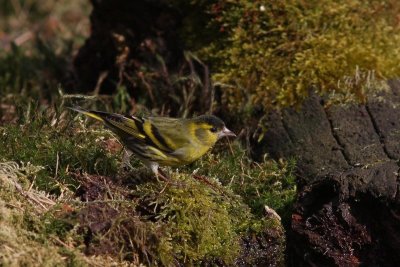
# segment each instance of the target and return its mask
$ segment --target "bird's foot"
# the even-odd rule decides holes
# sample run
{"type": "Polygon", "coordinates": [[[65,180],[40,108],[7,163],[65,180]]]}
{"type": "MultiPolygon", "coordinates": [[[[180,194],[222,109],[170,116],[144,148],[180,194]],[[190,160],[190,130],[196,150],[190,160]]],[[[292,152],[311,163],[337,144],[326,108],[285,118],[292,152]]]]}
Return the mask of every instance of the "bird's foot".
{"type": "Polygon", "coordinates": [[[166,182],[171,182],[172,179],[168,176],[159,168],[157,173],[157,177],[161,179],[166,182]]]}

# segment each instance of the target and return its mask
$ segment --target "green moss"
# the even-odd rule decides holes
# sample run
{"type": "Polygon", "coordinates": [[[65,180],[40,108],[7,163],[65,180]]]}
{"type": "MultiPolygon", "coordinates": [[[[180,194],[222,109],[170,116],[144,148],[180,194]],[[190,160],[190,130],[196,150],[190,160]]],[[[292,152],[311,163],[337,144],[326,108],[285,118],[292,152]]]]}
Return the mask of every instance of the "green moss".
{"type": "Polygon", "coordinates": [[[249,210],[237,199],[232,199],[226,196],[222,196],[209,187],[195,180],[191,176],[175,173],[174,179],[178,184],[178,186],[166,185],[164,192],[161,195],[159,192],[164,189],[162,184],[145,185],[138,188],[138,194],[150,204],[150,209],[154,207],[157,212],[153,214],[158,222],[163,224],[166,234],[161,243],[159,249],[161,259],[168,260],[164,263],[171,263],[174,258],[181,262],[192,263],[209,258],[213,258],[217,257],[231,264],[239,252],[239,233],[245,229],[251,217],[249,210]]]}
{"type": "MultiPolygon", "coordinates": [[[[208,262],[221,261],[232,265],[242,249],[240,243],[245,236],[260,235],[272,231],[280,246],[275,255],[283,263],[284,246],[283,227],[276,218],[265,219],[264,205],[274,208],[287,220],[296,191],[293,172],[295,163],[274,162],[266,159],[261,163],[255,163],[248,159],[240,145],[235,142],[232,153],[211,154],[190,167],[175,171],[170,170],[169,174],[173,180],[171,184],[160,182],[150,182],[148,176],[136,179],[134,187],[124,193],[102,198],[99,204],[90,204],[80,212],[85,220],[80,224],[86,229],[97,229],[97,233],[90,241],[92,250],[98,253],[104,250],[104,246],[123,249],[111,252],[115,255],[120,255],[126,260],[140,259],[139,262],[146,262],[150,265],[159,264],[168,266],[177,262],[192,265],[208,262]],[[197,168],[197,175],[203,174],[208,182],[199,181],[189,174],[197,168]],[[98,225],[110,225],[99,230],[98,225]],[[126,202],[127,196],[131,201],[126,202]]],[[[134,169],[130,175],[144,175],[134,169]]],[[[255,259],[246,259],[250,262],[255,259]]]]}
{"type": "Polygon", "coordinates": [[[285,220],[289,219],[292,204],[296,195],[296,187],[294,171],[295,171],[295,160],[277,162],[265,157],[262,162],[255,162],[249,158],[239,142],[234,142],[231,146],[232,151],[226,149],[227,144],[224,144],[224,152],[218,153],[210,153],[206,156],[194,164],[191,168],[198,169],[198,173],[210,177],[214,177],[220,181],[224,186],[242,197],[244,202],[251,208],[253,214],[261,218],[264,216],[264,206],[266,205],[276,210],[281,217],[285,220]]]}
{"type": "Polygon", "coordinates": [[[62,240],[66,239],[67,235],[73,228],[76,223],[74,220],[68,220],[65,215],[55,213],[54,210],[58,208],[54,207],[53,206],[52,210],[42,216],[41,221],[42,219],[44,229],[40,230],[47,236],[52,235],[56,236],[62,240]]]}
{"type": "Polygon", "coordinates": [[[70,122],[59,118],[53,111],[45,110],[23,119],[20,125],[12,124],[0,127],[0,154],[2,159],[10,161],[30,162],[37,165],[46,166],[43,170],[39,172],[35,178],[35,184],[40,189],[50,191],[57,188],[60,182],[67,185],[77,185],[71,170],[78,171],[85,171],[89,173],[108,174],[116,173],[118,164],[117,155],[110,154],[101,143],[104,136],[111,136],[105,132],[87,131],[82,124],[80,129],[76,129],[72,128],[70,122]],[[63,124],[55,127],[58,123],[63,124]]]}
{"type": "Polygon", "coordinates": [[[42,168],[31,164],[25,164],[20,166],[13,162],[0,162],[0,266],[55,266],[62,265],[64,261],[63,256],[59,253],[59,249],[50,242],[44,242],[40,233],[34,230],[40,228],[40,215],[43,210],[47,208],[52,201],[48,199],[41,193],[33,189],[28,190],[29,186],[22,186],[28,182],[30,175],[34,175],[42,168]]]}
{"type": "MultiPolygon", "coordinates": [[[[368,91],[377,90],[387,78],[394,78],[400,76],[400,49],[398,45],[400,38],[400,29],[396,18],[399,11],[399,6],[396,1],[357,0],[349,1],[306,1],[290,0],[273,2],[260,0],[250,2],[245,0],[233,1],[220,0],[218,1],[206,1],[208,8],[204,9],[213,14],[213,21],[209,29],[218,29],[220,34],[211,33],[214,38],[211,43],[203,42],[204,46],[196,51],[212,65],[214,81],[222,86],[223,102],[235,111],[242,106],[261,104],[268,109],[274,106],[296,105],[308,96],[309,89],[321,93],[334,92],[365,101],[368,91]]],[[[204,1],[194,1],[194,5],[204,5],[204,1]]],[[[204,13],[204,18],[210,15],[204,13]]]]}

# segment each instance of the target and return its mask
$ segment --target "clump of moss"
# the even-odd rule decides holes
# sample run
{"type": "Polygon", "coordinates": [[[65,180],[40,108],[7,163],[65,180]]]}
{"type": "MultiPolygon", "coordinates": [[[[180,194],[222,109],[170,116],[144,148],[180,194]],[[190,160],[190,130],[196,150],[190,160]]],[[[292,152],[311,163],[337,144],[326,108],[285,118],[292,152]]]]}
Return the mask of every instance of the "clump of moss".
{"type": "Polygon", "coordinates": [[[110,253],[119,256],[136,263],[143,262],[151,265],[158,264],[168,266],[178,262],[186,264],[195,264],[207,260],[218,259],[227,263],[232,263],[238,255],[240,250],[240,235],[246,232],[252,222],[252,216],[249,209],[234,195],[222,195],[206,185],[185,174],[172,173],[173,183],[147,181],[122,194],[114,194],[111,199],[105,195],[97,199],[97,203],[91,204],[81,210],[80,215],[81,220],[80,224],[84,232],[88,233],[88,248],[91,253],[110,253]]]}
{"type": "Polygon", "coordinates": [[[112,258],[106,255],[88,256],[84,254],[82,234],[77,231],[77,222],[75,209],[77,206],[73,198],[73,192],[68,190],[64,191],[62,196],[54,197],[43,191],[38,191],[32,182],[43,168],[29,163],[4,162],[0,160],[0,266],[131,266],[129,262],[116,258],[112,258]]]}
{"type": "Polygon", "coordinates": [[[210,177],[214,177],[220,181],[224,186],[242,197],[244,202],[251,208],[253,214],[261,218],[265,215],[264,210],[264,206],[268,206],[277,211],[284,220],[288,220],[291,213],[291,207],[296,195],[295,168],[295,160],[277,162],[265,156],[262,162],[256,162],[247,156],[246,151],[239,142],[235,142],[229,145],[231,150],[225,149],[228,144],[224,144],[224,150],[219,153],[208,153],[205,157],[194,164],[191,168],[198,169],[198,173],[210,177]]]}
{"type": "MultiPolygon", "coordinates": [[[[276,240],[274,261],[283,263],[284,243],[282,226],[275,218],[265,219],[264,205],[274,208],[287,221],[296,192],[296,186],[294,180],[294,162],[276,162],[266,159],[260,163],[251,161],[239,144],[235,142],[232,152],[210,154],[192,166],[171,172],[172,184],[148,181],[149,177],[142,179],[136,177],[134,188],[124,193],[123,199],[115,195],[110,198],[101,199],[104,203],[83,209],[84,226],[91,235],[89,249],[94,253],[100,253],[108,248],[123,248],[123,250],[113,251],[114,255],[123,255],[124,259],[140,259],[134,262],[146,262],[151,265],[156,264],[170,265],[175,263],[196,264],[207,262],[223,262],[228,265],[237,262],[255,263],[260,260],[260,254],[246,251],[245,247],[253,242],[247,236],[256,236],[260,241],[264,238],[276,240]],[[197,177],[204,175],[199,181],[194,176],[190,174],[195,168],[197,177]],[[132,200],[128,205],[127,199],[132,200]]],[[[143,175],[134,170],[132,176],[143,175]]]]}
{"type": "Polygon", "coordinates": [[[228,106],[234,110],[243,105],[252,106],[259,103],[267,108],[274,106],[296,105],[306,98],[310,89],[321,93],[332,92],[349,94],[364,102],[367,90],[376,90],[385,79],[400,76],[400,49],[398,45],[400,38],[400,28],[396,18],[400,10],[396,1],[355,0],[351,1],[300,1],[296,0],[274,1],[248,1],[244,0],[234,1],[219,0],[209,2],[209,10],[214,16],[212,27],[219,26],[219,33],[213,41],[200,50],[201,57],[211,63],[214,72],[213,79],[223,86],[223,99],[228,106]]]}
{"type": "MultiPolygon", "coordinates": [[[[43,237],[40,233],[33,230],[41,227],[40,216],[56,202],[44,193],[31,188],[29,180],[36,175],[43,167],[27,164],[18,165],[16,162],[0,162],[0,265],[5,266],[52,266],[61,265],[65,262],[64,253],[49,240],[43,242],[43,237]]],[[[79,256],[75,255],[68,259],[76,263],[80,262],[79,256]]],[[[70,250],[71,255],[75,253],[70,250]]]]}
{"type": "Polygon", "coordinates": [[[200,260],[211,259],[217,257],[228,263],[232,263],[239,253],[239,233],[248,227],[251,217],[249,210],[243,205],[239,199],[232,195],[229,197],[222,195],[206,185],[196,180],[189,175],[174,173],[174,180],[179,185],[165,187],[164,193],[158,193],[164,189],[162,184],[152,185],[147,185],[139,187],[138,192],[144,200],[149,210],[153,209],[157,212],[148,214],[155,216],[156,220],[165,226],[165,230],[167,233],[163,238],[163,242],[159,249],[161,258],[172,263],[173,257],[181,262],[194,263],[200,260]]]}

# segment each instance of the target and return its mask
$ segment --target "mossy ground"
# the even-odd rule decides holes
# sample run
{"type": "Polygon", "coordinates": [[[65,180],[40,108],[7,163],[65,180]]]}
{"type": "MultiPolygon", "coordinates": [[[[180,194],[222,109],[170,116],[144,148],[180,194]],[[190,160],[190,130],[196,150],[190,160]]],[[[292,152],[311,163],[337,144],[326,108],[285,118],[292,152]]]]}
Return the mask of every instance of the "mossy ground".
{"type": "Polygon", "coordinates": [[[0,126],[1,170],[2,185],[0,189],[3,233],[0,237],[2,245],[0,260],[7,265],[18,265],[36,261],[36,255],[40,258],[38,266],[59,264],[90,265],[94,254],[97,262],[109,260],[136,263],[169,265],[179,262],[194,264],[206,261],[218,261],[232,264],[240,254],[242,239],[251,233],[260,233],[269,227],[270,223],[264,218],[263,209],[265,204],[284,214],[295,195],[292,166],[267,160],[261,163],[255,163],[248,159],[239,143],[222,144],[211,153],[192,166],[180,169],[166,169],[173,182],[169,183],[158,180],[134,158],[132,162],[133,168],[122,168],[122,147],[108,131],[77,118],[65,111],[55,118],[50,109],[43,113],[33,113],[32,117],[21,123],[0,126]],[[206,175],[208,183],[194,178],[192,173],[196,168],[198,175],[206,175]],[[57,126],[49,127],[55,119],[57,126]],[[14,253],[25,256],[13,257],[14,253]],[[56,257],[48,257],[53,252],[56,257]]]}
{"type": "MultiPolygon", "coordinates": [[[[84,1],[54,1],[0,0],[0,266],[93,266],[166,265],[230,264],[255,265],[259,253],[248,247],[258,239],[274,240],[273,252],[261,247],[267,257],[274,257],[273,265],[283,265],[284,236],[282,224],[274,218],[267,218],[264,213],[266,205],[276,210],[284,223],[288,220],[296,189],[294,178],[295,163],[291,161],[273,161],[266,156],[262,162],[254,162],[248,157],[245,147],[238,142],[221,141],[212,152],[193,164],[179,169],[166,169],[173,182],[159,181],[133,157],[132,168],[124,168],[122,146],[110,132],[66,110],[66,106],[79,103],[87,107],[124,112],[132,110],[139,112],[147,108],[131,105],[138,99],[132,99],[124,86],[119,86],[113,96],[95,96],[65,95],[62,88],[75,78],[70,68],[73,56],[89,34],[89,3],[84,1]]],[[[176,7],[189,10],[181,35],[187,40],[186,45],[198,54],[186,53],[187,61],[203,61],[210,66],[222,115],[233,110],[237,116],[229,119],[239,126],[261,106],[262,111],[272,107],[298,104],[306,97],[310,88],[333,95],[332,101],[354,98],[365,102],[367,90],[384,86],[385,79],[399,75],[399,41],[398,4],[394,1],[283,1],[279,2],[210,0],[206,1],[171,1],[176,7]]],[[[179,115],[188,116],[195,110],[213,110],[214,105],[194,108],[194,103],[204,103],[192,94],[199,85],[195,74],[186,85],[187,77],[174,77],[176,90],[191,93],[175,100],[180,106],[179,115]]],[[[168,102],[152,109],[159,113],[168,110],[168,102]]],[[[166,99],[159,99],[153,103],[164,103],[166,99]]]]}
{"type": "Polygon", "coordinates": [[[112,103],[114,111],[126,111],[131,101],[122,87],[114,96],[98,96],[94,98],[64,95],[60,84],[68,74],[71,58],[88,33],[88,4],[71,0],[67,6],[62,2],[47,0],[38,5],[33,1],[0,1],[0,84],[1,88],[0,101],[0,266],[127,266],[132,264],[159,265],[214,263],[233,264],[237,261],[254,264],[253,258],[242,253],[244,245],[252,242],[254,236],[276,233],[277,247],[274,252],[278,263],[283,263],[284,236],[281,224],[273,218],[265,218],[264,211],[265,204],[277,210],[285,221],[296,191],[293,174],[294,162],[276,162],[266,157],[263,162],[253,162],[247,155],[246,149],[238,142],[223,141],[210,153],[194,164],[180,169],[166,169],[174,183],[159,182],[134,157],[131,162],[132,168],[125,168],[122,161],[123,150],[117,139],[108,131],[68,111],[65,106],[80,101],[91,107],[109,110],[112,103]],[[193,172],[206,178],[209,183],[193,178],[193,172]]]}

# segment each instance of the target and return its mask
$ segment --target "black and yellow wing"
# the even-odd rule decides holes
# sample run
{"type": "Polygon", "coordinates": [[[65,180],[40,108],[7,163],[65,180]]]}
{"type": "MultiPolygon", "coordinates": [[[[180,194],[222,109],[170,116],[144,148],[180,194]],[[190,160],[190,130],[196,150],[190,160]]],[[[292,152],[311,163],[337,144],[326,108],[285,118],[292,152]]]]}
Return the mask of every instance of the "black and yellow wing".
{"type": "Polygon", "coordinates": [[[185,142],[182,140],[177,144],[172,132],[167,129],[173,129],[179,132],[182,125],[180,124],[178,119],[166,118],[142,118],[98,111],[86,110],[79,108],[69,108],[102,122],[119,137],[126,146],[129,149],[140,157],[149,161],[153,161],[158,162],[164,165],[179,165],[179,160],[173,153],[182,146],[185,142]]]}

